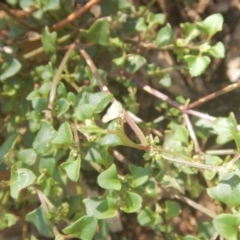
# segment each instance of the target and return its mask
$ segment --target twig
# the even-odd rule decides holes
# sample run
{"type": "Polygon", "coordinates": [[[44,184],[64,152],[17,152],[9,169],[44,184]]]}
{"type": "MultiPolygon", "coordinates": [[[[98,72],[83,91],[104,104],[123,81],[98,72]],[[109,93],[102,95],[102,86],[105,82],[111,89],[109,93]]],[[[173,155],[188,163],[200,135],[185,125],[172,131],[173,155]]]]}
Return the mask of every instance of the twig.
{"type": "MultiPolygon", "coordinates": [[[[69,48],[61,62],[59,67],[53,79],[52,85],[49,97],[48,108],[51,110],[53,106],[54,98],[55,100],[57,86],[60,80],[60,76],[62,72],[64,67],[68,60],[71,52],[74,49],[75,45],[76,44],[71,44],[69,48]]],[[[46,117],[49,118],[49,116],[46,117]]]]}
{"type": "Polygon", "coordinates": [[[99,0],[91,0],[82,7],[77,11],[71,14],[66,18],[62,20],[56,24],[55,24],[49,29],[52,31],[57,31],[59,30],[68,24],[73,21],[87,11],[94,5],[98,3],[99,2],[101,1],[99,0]]]}
{"type": "Polygon", "coordinates": [[[175,193],[174,196],[176,198],[186,203],[190,206],[204,213],[208,216],[212,218],[214,218],[218,215],[217,214],[213,212],[199,204],[186,197],[175,193]]]}
{"type": "Polygon", "coordinates": [[[231,91],[239,87],[240,87],[240,82],[236,82],[238,83],[231,84],[225,87],[220,90],[210,94],[202,98],[201,98],[194,102],[188,105],[189,108],[194,108],[204,103],[221,95],[231,91]]]}
{"type": "Polygon", "coordinates": [[[191,122],[188,115],[185,113],[183,113],[183,117],[186,123],[187,128],[189,132],[189,134],[194,144],[195,151],[196,153],[200,153],[201,150],[199,144],[194,130],[191,122]]]}

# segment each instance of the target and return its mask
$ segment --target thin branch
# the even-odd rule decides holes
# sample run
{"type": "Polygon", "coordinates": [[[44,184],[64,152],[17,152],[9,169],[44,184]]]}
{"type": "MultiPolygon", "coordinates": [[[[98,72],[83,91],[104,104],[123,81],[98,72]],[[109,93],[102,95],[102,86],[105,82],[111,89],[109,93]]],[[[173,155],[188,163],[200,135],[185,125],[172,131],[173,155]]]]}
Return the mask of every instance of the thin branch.
{"type": "Polygon", "coordinates": [[[189,132],[189,134],[194,144],[194,148],[196,153],[200,153],[201,150],[199,144],[194,130],[191,122],[188,115],[185,113],[183,113],[183,117],[186,123],[187,128],[189,132]]]}
{"type": "Polygon", "coordinates": [[[51,110],[53,106],[54,98],[55,100],[57,86],[60,80],[61,72],[62,74],[63,69],[65,66],[69,58],[71,51],[74,49],[75,45],[76,44],[71,44],[69,48],[61,62],[59,67],[53,79],[52,85],[49,97],[48,108],[51,110]]]}
{"type": "Polygon", "coordinates": [[[201,98],[194,102],[188,105],[188,108],[194,108],[202,104],[219,96],[226,93],[231,91],[239,87],[240,87],[240,82],[236,82],[238,83],[231,84],[225,87],[220,90],[210,94],[202,98],[201,98]]]}
{"type": "Polygon", "coordinates": [[[175,193],[174,196],[176,198],[186,203],[190,206],[202,212],[208,216],[212,218],[214,218],[218,215],[214,212],[213,212],[199,204],[186,197],[175,193]]]}
{"type": "Polygon", "coordinates": [[[49,29],[52,31],[57,31],[61,29],[68,24],[73,21],[80,16],[86,12],[94,5],[100,2],[100,0],[92,0],[88,2],[85,5],[75,12],[71,14],[66,18],[62,20],[56,24],[55,24],[49,29]]]}

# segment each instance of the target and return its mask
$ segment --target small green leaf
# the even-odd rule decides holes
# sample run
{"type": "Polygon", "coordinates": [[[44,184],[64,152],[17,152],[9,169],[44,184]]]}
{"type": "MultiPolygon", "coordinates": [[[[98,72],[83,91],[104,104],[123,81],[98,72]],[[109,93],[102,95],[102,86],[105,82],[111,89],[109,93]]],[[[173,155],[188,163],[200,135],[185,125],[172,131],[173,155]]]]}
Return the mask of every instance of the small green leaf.
{"type": "Polygon", "coordinates": [[[179,205],[180,204],[174,201],[167,201],[165,202],[166,206],[166,219],[170,219],[174,217],[179,215],[181,212],[181,206],[179,205]]]}
{"type": "Polygon", "coordinates": [[[92,93],[87,96],[87,103],[93,106],[95,106],[95,113],[101,113],[111,101],[113,99],[113,95],[112,95],[107,92],[99,92],[97,93],[92,93]]]}
{"type": "Polygon", "coordinates": [[[36,152],[32,149],[23,149],[19,151],[16,154],[17,157],[19,161],[20,161],[27,164],[27,165],[31,166],[35,163],[37,156],[36,152]]]}
{"type": "Polygon", "coordinates": [[[85,206],[86,212],[87,215],[90,216],[94,216],[96,207],[101,203],[101,202],[102,201],[97,198],[86,198],[82,200],[84,201],[83,202],[85,206]]]}
{"type": "Polygon", "coordinates": [[[94,235],[95,235],[97,228],[97,221],[94,217],[90,216],[84,216],[69,226],[68,226],[62,230],[65,234],[69,234],[74,236],[83,240],[92,240],[94,235]]]}
{"type": "Polygon", "coordinates": [[[134,73],[140,69],[146,62],[146,59],[143,57],[137,54],[131,54],[131,55],[127,57],[125,69],[127,72],[134,73]]]}
{"type": "Polygon", "coordinates": [[[1,214],[0,226],[0,230],[2,230],[6,228],[8,228],[16,224],[17,220],[17,216],[14,215],[9,213],[4,213],[6,214],[1,214]]]}
{"type": "Polygon", "coordinates": [[[42,206],[39,207],[31,212],[27,213],[26,217],[25,218],[26,221],[33,223],[33,224],[36,228],[40,234],[48,238],[50,238],[54,237],[54,235],[52,230],[51,225],[48,219],[47,218],[42,206]]]}
{"type": "Polygon", "coordinates": [[[174,139],[183,143],[188,144],[188,130],[183,126],[179,125],[174,133],[174,139]]]}
{"type": "Polygon", "coordinates": [[[218,234],[228,240],[238,240],[239,238],[239,234],[240,218],[240,214],[221,214],[216,217],[215,217],[213,221],[213,225],[218,234]]]}
{"type": "Polygon", "coordinates": [[[171,78],[169,74],[164,75],[160,80],[159,83],[163,86],[169,88],[167,87],[171,87],[172,83],[171,78]]]}
{"type": "Polygon", "coordinates": [[[131,164],[129,165],[129,169],[132,174],[132,181],[131,186],[134,188],[136,188],[142,185],[148,180],[149,176],[149,169],[135,166],[131,164]]]}
{"type": "Polygon", "coordinates": [[[4,163],[5,162],[5,158],[4,158],[7,153],[13,148],[17,140],[18,134],[16,133],[14,133],[8,136],[8,137],[5,141],[0,147],[0,163],[4,163]]]}
{"type": "Polygon", "coordinates": [[[198,76],[205,72],[206,69],[210,63],[210,61],[209,57],[205,56],[198,57],[193,55],[186,55],[184,58],[188,66],[189,70],[191,76],[194,77],[198,76]]]}
{"type": "Polygon", "coordinates": [[[127,213],[137,212],[142,206],[142,200],[141,196],[133,192],[131,192],[127,191],[126,193],[125,191],[120,207],[121,210],[127,213]]]}
{"type": "Polygon", "coordinates": [[[15,75],[21,70],[22,66],[21,64],[17,59],[13,58],[8,58],[6,63],[3,64],[1,68],[0,66],[1,75],[0,73],[0,80],[3,81],[15,75]]]}
{"type": "Polygon", "coordinates": [[[145,21],[144,18],[139,18],[137,21],[137,22],[135,27],[136,31],[142,32],[145,32],[147,30],[147,26],[145,21]]]}
{"type": "Polygon", "coordinates": [[[166,19],[165,15],[161,13],[156,14],[150,13],[149,12],[147,19],[148,24],[149,22],[148,28],[151,29],[154,25],[158,24],[161,25],[165,23],[166,19]]]}
{"type": "Polygon", "coordinates": [[[65,145],[69,145],[72,144],[73,140],[73,137],[72,132],[70,126],[68,122],[65,122],[60,125],[62,126],[60,126],[55,138],[52,141],[53,144],[65,145]]]}
{"type": "Polygon", "coordinates": [[[108,134],[102,137],[101,138],[99,142],[99,145],[102,146],[115,146],[124,145],[123,141],[121,139],[118,135],[114,134],[108,134]]]}
{"type": "Polygon", "coordinates": [[[51,144],[52,139],[55,137],[56,133],[52,126],[46,121],[42,121],[41,126],[41,127],[35,138],[33,142],[33,148],[36,152],[40,154],[47,153],[51,148],[52,147],[51,144]]]}
{"type": "Polygon", "coordinates": [[[65,171],[68,177],[71,181],[76,182],[79,180],[80,171],[81,163],[81,159],[79,155],[76,160],[72,160],[62,163],[61,166],[65,171]]]}
{"type": "Polygon", "coordinates": [[[98,219],[106,219],[111,218],[115,216],[115,213],[117,209],[117,207],[114,203],[114,202],[111,198],[107,198],[107,199],[103,201],[96,207],[94,216],[98,219]]]}
{"type": "Polygon", "coordinates": [[[10,193],[12,198],[17,199],[19,195],[19,193],[22,189],[27,187],[34,183],[34,182],[36,179],[36,178],[35,174],[31,171],[25,168],[17,168],[16,164],[15,166],[14,164],[11,169],[10,189],[10,193]]]}
{"type": "Polygon", "coordinates": [[[221,145],[222,144],[224,144],[232,140],[233,138],[233,137],[232,133],[235,132],[237,133],[237,124],[235,119],[230,114],[230,117],[226,118],[220,117],[216,119],[213,123],[213,129],[217,132],[218,136],[216,142],[221,145]]]}
{"type": "Polygon", "coordinates": [[[236,175],[231,174],[227,179],[221,180],[217,186],[210,188],[207,189],[207,192],[210,197],[216,200],[218,200],[224,203],[228,206],[239,206],[240,204],[240,177],[236,175]]]}
{"type": "Polygon", "coordinates": [[[148,207],[145,208],[139,213],[137,217],[138,223],[142,226],[151,226],[149,227],[156,225],[156,224],[160,224],[162,221],[161,217],[157,213],[153,211],[148,207]]]}
{"type": "Polygon", "coordinates": [[[96,107],[92,105],[88,104],[78,104],[78,105],[75,109],[75,114],[76,118],[80,121],[82,121],[86,119],[91,119],[93,115],[95,110],[96,110],[96,107]]]}
{"type": "Polygon", "coordinates": [[[57,100],[57,108],[58,114],[57,116],[59,117],[63,115],[63,114],[67,112],[70,106],[70,105],[67,99],[63,98],[61,98],[57,100]]]}
{"type": "Polygon", "coordinates": [[[197,23],[198,26],[203,29],[208,33],[209,37],[211,37],[217,33],[217,32],[222,30],[223,22],[223,16],[221,14],[217,13],[215,14],[213,14],[206,18],[204,21],[197,23]]]}
{"type": "Polygon", "coordinates": [[[43,31],[41,37],[42,35],[41,41],[42,39],[42,43],[44,50],[45,51],[51,53],[52,53],[56,52],[57,42],[57,33],[55,32],[50,32],[48,28],[49,27],[45,27],[43,31]]]}
{"type": "Polygon", "coordinates": [[[213,57],[218,58],[224,58],[225,56],[225,48],[222,42],[219,42],[217,43],[213,46],[210,48],[209,52],[213,57]]]}
{"type": "Polygon", "coordinates": [[[106,20],[99,20],[95,22],[94,22],[88,30],[81,30],[81,34],[87,39],[93,43],[100,44],[98,45],[104,46],[108,46],[109,42],[109,38],[110,26],[109,22],[106,20]]]}
{"type": "Polygon", "coordinates": [[[181,25],[182,29],[183,28],[184,33],[186,37],[187,42],[189,42],[198,36],[199,36],[200,32],[196,25],[197,24],[189,23],[184,23],[182,24],[181,25]]]}
{"type": "Polygon", "coordinates": [[[173,32],[170,24],[168,23],[165,27],[161,28],[156,37],[155,44],[160,47],[168,45],[173,43],[173,32]]]}
{"type": "Polygon", "coordinates": [[[108,169],[100,173],[97,179],[97,182],[99,186],[105,189],[110,189],[119,191],[121,188],[121,183],[118,177],[116,168],[115,164],[112,164],[108,169]]]}

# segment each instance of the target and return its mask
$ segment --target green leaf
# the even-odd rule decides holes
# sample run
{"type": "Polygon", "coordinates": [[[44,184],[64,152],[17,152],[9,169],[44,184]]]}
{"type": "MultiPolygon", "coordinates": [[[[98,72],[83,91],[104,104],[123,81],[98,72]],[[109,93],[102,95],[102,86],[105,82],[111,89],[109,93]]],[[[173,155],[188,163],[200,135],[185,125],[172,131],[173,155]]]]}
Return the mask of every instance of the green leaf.
{"type": "Polygon", "coordinates": [[[52,147],[51,142],[54,137],[55,137],[56,133],[52,126],[46,121],[42,121],[41,126],[41,127],[34,140],[33,144],[33,148],[36,152],[40,154],[47,153],[51,148],[52,147]]]}
{"type": "Polygon", "coordinates": [[[36,178],[35,174],[31,171],[25,168],[17,168],[16,164],[15,166],[14,164],[11,169],[10,189],[10,193],[12,198],[17,199],[19,195],[19,193],[22,189],[27,187],[34,183],[34,182],[36,179],[36,178]]]}
{"type": "Polygon", "coordinates": [[[94,217],[90,216],[83,216],[83,217],[76,221],[72,224],[69,226],[68,226],[62,230],[65,234],[70,234],[81,239],[82,240],[92,240],[94,235],[95,235],[97,228],[97,221],[94,217]]]}
{"type": "Polygon", "coordinates": [[[37,156],[36,152],[32,149],[23,149],[19,151],[16,154],[17,157],[19,161],[23,162],[21,163],[26,163],[27,165],[32,166],[35,162],[37,158],[37,156]]]}
{"type": "Polygon", "coordinates": [[[199,36],[200,32],[196,25],[197,24],[189,23],[183,23],[180,25],[183,29],[184,33],[186,37],[187,42],[189,42],[198,36],[199,36]]]}
{"type": "Polygon", "coordinates": [[[201,29],[205,30],[208,34],[209,37],[211,37],[217,33],[217,32],[222,30],[223,24],[223,16],[221,14],[217,13],[215,14],[213,14],[208,17],[203,21],[196,24],[201,28],[199,29],[201,29]]]}
{"type": "Polygon", "coordinates": [[[57,116],[59,117],[63,115],[63,114],[67,112],[70,106],[70,105],[67,99],[63,98],[61,98],[57,100],[57,108],[58,114],[57,116]]]}
{"type": "Polygon", "coordinates": [[[62,126],[60,126],[55,138],[52,141],[53,144],[65,145],[69,145],[72,144],[73,140],[73,137],[72,132],[70,126],[68,122],[65,122],[60,125],[62,126]]]}
{"type": "Polygon", "coordinates": [[[132,175],[132,181],[131,186],[134,188],[136,188],[142,185],[147,181],[149,177],[148,178],[149,174],[149,169],[135,166],[135,165],[130,164],[129,167],[129,169],[132,175]]]}
{"type": "Polygon", "coordinates": [[[9,213],[4,213],[6,214],[1,214],[0,225],[0,230],[11,227],[12,226],[16,224],[17,220],[17,216],[14,215],[9,213]]]}
{"type": "Polygon", "coordinates": [[[6,63],[3,64],[1,68],[0,66],[1,75],[0,73],[0,80],[3,81],[13,76],[14,76],[21,70],[22,66],[21,64],[17,59],[13,58],[8,58],[6,63]]]}
{"type": "Polygon", "coordinates": [[[165,202],[166,206],[166,219],[170,219],[174,217],[179,215],[181,212],[181,206],[179,205],[180,204],[174,201],[167,201],[165,202]]]}
{"type": "Polygon", "coordinates": [[[100,44],[98,45],[104,46],[108,46],[109,42],[109,38],[110,26],[109,22],[106,20],[97,20],[99,21],[95,21],[88,30],[81,30],[81,33],[85,38],[93,43],[100,44]]]}
{"type": "Polygon", "coordinates": [[[25,9],[30,7],[34,5],[35,4],[35,0],[19,0],[19,4],[22,9],[25,9]]]}
{"type": "Polygon", "coordinates": [[[13,148],[17,140],[18,134],[16,133],[14,133],[8,136],[8,137],[5,141],[0,147],[0,163],[4,163],[5,162],[5,158],[4,158],[7,153],[13,148]]]}
{"type": "Polygon", "coordinates": [[[49,27],[45,27],[43,31],[41,37],[42,35],[41,39],[43,47],[45,52],[54,53],[56,52],[57,44],[57,33],[55,32],[50,32],[48,28],[49,27]]]}
{"type": "Polygon", "coordinates": [[[207,192],[210,197],[216,200],[218,200],[224,203],[228,206],[239,206],[240,204],[240,177],[236,175],[231,174],[227,179],[221,180],[217,186],[210,188],[207,189],[207,192]]]}
{"type": "Polygon", "coordinates": [[[209,53],[214,57],[217,58],[224,58],[225,56],[225,48],[222,42],[217,42],[216,44],[209,49],[209,53]]]}
{"type": "Polygon", "coordinates": [[[158,24],[161,25],[165,23],[166,19],[165,15],[161,13],[156,14],[150,13],[149,12],[147,19],[148,24],[149,22],[148,28],[151,29],[154,25],[158,24]]]}
{"type": "Polygon", "coordinates": [[[99,186],[105,189],[110,189],[119,191],[121,188],[121,183],[118,177],[116,168],[115,164],[112,164],[108,169],[100,173],[97,179],[97,182],[99,186]]]}
{"type": "Polygon", "coordinates": [[[87,103],[91,105],[95,106],[95,113],[101,113],[111,101],[113,99],[113,95],[112,95],[107,92],[99,92],[97,93],[92,93],[87,96],[87,103]]]}
{"type": "Polygon", "coordinates": [[[160,47],[168,45],[173,43],[173,32],[170,24],[168,23],[165,27],[161,28],[156,37],[155,41],[154,41],[156,45],[160,47]]]}
{"type": "Polygon", "coordinates": [[[156,225],[156,224],[160,224],[162,221],[161,217],[156,212],[152,211],[149,207],[145,207],[138,215],[137,217],[138,223],[142,226],[151,226],[149,227],[156,225]]]}
{"type": "Polygon", "coordinates": [[[142,206],[142,200],[141,196],[133,192],[131,192],[127,191],[126,193],[125,191],[122,201],[119,203],[121,204],[120,207],[121,210],[127,213],[137,212],[142,206]]]}
{"type": "Polygon", "coordinates": [[[224,144],[232,140],[233,138],[233,137],[232,133],[235,132],[237,133],[237,125],[236,121],[232,115],[229,116],[231,117],[226,118],[218,117],[213,123],[213,129],[217,132],[218,136],[216,142],[221,145],[222,144],[224,144]]]}
{"type": "Polygon", "coordinates": [[[71,160],[70,158],[70,161],[65,162],[60,165],[65,171],[68,177],[71,181],[76,182],[79,180],[80,171],[81,163],[81,159],[79,155],[76,160],[71,160]]]}
{"type": "Polygon", "coordinates": [[[58,0],[46,0],[42,2],[43,4],[42,10],[45,12],[48,11],[52,11],[60,9],[60,1],[58,0]]]}
{"type": "Polygon", "coordinates": [[[240,218],[240,214],[221,214],[216,217],[215,217],[213,221],[213,225],[218,234],[228,240],[238,240],[239,238],[239,234],[240,218]]]}
{"type": "Polygon", "coordinates": [[[107,199],[103,201],[96,207],[94,216],[98,219],[106,219],[111,218],[115,216],[115,213],[117,209],[117,207],[114,203],[114,202],[111,198],[107,198],[107,199]]]}
{"type": "Polygon", "coordinates": [[[179,125],[175,131],[174,134],[174,139],[183,143],[188,144],[188,138],[189,138],[188,134],[188,130],[183,126],[179,125]]]}
{"type": "Polygon", "coordinates": [[[193,55],[185,55],[184,59],[186,62],[188,66],[189,70],[191,76],[194,77],[201,75],[203,73],[204,73],[210,62],[210,61],[209,57],[205,56],[198,57],[193,55]]]}
{"type": "Polygon", "coordinates": [[[161,78],[159,82],[162,86],[167,87],[171,87],[172,83],[171,78],[169,74],[164,75],[162,78],[161,78]]]}
{"type": "MultiPolygon", "coordinates": [[[[223,161],[220,157],[212,155],[203,154],[204,160],[205,160],[205,164],[219,166],[221,165],[223,161]]],[[[204,177],[208,180],[212,180],[215,175],[216,175],[217,171],[214,171],[204,170],[203,175],[204,173],[204,177]]]]}
{"type": "Polygon", "coordinates": [[[95,212],[95,210],[97,207],[101,202],[102,201],[98,199],[100,198],[86,198],[82,200],[84,201],[83,202],[85,206],[86,212],[87,215],[90,216],[94,216],[95,212]]]}
{"type": "Polygon", "coordinates": [[[33,224],[36,228],[40,234],[46,237],[50,238],[54,237],[54,235],[52,230],[51,225],[49,221],[46,216],[46,215],[42,206],[39,207],[31,212],[27,213],[26,217],[25,218],[26,221],[33,223],[33,224]]]}
{"type": "Polygon", "coordinates": [[[118,135],[114,134],[108,134],[102,137],[101,138],[99,141],[99,145],[102,146],[115,146],[124,145],[123,141],[121,139],[118,135]]]}
{"type": "Polygon", "coordinates": [[[86,154],[84,158],[85,160],[89,161],[93,161],[106,167],[107,169],[113,162],[113,156],[109,155],[109,152],[108,147],[102,147],[97,143],[98,144],[93,144],[90,146],[89,146],[86,154]]]}
{"type": "Polygon", "coordinates": [[[131,54],[131,55],[127,57],[125,69],[127,72],[134,73],[140,69],[146,62],[146,59],[143,57],[137,54],[131,54]]]}
{"type": "Polygon", "coordinates": [[[78,104],[78,105],[75,109],[75,114],[76,118],[80,121],[82,121],[86,119],[91,119],[93,115],[95,110],[96,110],[96,107],[92,105],[88,104],[78,104]]]}
{"type": "Polygon", "coordinates": [[[135,31],[144,32],[147,30],[147,26],[145,22],[144,18],[139,18],[137,21],[135,28],[137,30],[135,31]]]}

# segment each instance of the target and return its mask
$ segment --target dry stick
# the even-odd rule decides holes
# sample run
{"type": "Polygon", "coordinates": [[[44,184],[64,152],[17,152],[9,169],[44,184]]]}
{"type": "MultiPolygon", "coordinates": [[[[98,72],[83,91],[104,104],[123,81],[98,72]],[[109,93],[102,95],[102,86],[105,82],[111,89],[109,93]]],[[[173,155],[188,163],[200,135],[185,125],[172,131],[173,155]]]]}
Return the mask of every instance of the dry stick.
{"type": "MultiPolygon", "coordinates": [[[[96,79],[101,90],[101,91],[110,93],[109,89],[107,87],[102,80],[99,74],[95,65],[90,57],[86,51],[82,48],[80,44],[77,44],[77,46],[81,55],[82,55],[86,62],[93,74],[96,79]]],[[[134,132],[138,137],[140,141],[143,146],[146,146],[147,144],[145,137],[141,130],[133,120],[129,114],[128,115],[127,111],[123,110],[123,116],[126,121],[134,132]]]]}
{"type": "MultiPolygon", "coordinates": [[[[216,120],[217,118],[207,114],[197,111],[191,109],[190,110],[188,106],[181,105],[175,101],[170,98],[166,95],[154,89],[147,85],[144,85],[138,82],[136,83],[141,86],[143,89],[145,91],[154,96],[175,107],[179,109],[182,113],[186,113],[193,116],[207,120],[211,121],[212,122],[216,120]]],[[[240,131],[240,125],[237,125],[238,130],[240,131]]]]}
{"type": "Polygon", "coordinates": [[[49,29],[52,31],[57,31],[62,28],[68,24],[73,21],[87,11],[94,5],[100,2],[100,0],[91,0],[82,7],[77,11],[71,14],[66,18],[62,20],[56,24],[55,24],[49,29]]]}
{"type": "Polygon", "coordinates": [[[201,98],[194,102],[188,105],[188,108],[193,108],[198,106],[204,103],[221,95],[231,91],[239,87],[240,87],[240,82],[236,82],[238,83],[231,84],[227,86],[216,92],[210,94],[202,98],[201,98]]]}
{"type": "Polygon", "coordinates": [[[52,85],[49,97],[48,108],[51,110],[53,106],[54,98],[55,100],[57,86],[59,82],[61,73],[62,73],[63,69],[69,58],[71,51],[74,49],[75,45],[76,44],[71,44],[69,48],[61,62],[59,67],[53,79],[52,85]]]}
{"type": "Polygon", "coordinates": [[[190,206],[204,213],[210,217],[213,218],[214,218],[218,215],[214,212],[213,212],[199,204],[184,196],[178,194],[174,194],[174,197],[186,203],[190,206]]]}
{"type": "Polygon", "coordinates": [[[190,136],[194,144],[195,151],[196,153],[200,153],[201,151],[196,135],[191,122],[188,115],[185,113],[183,113],[183,116],[186,123],[186,125],[189,131],[190,136]]]}

